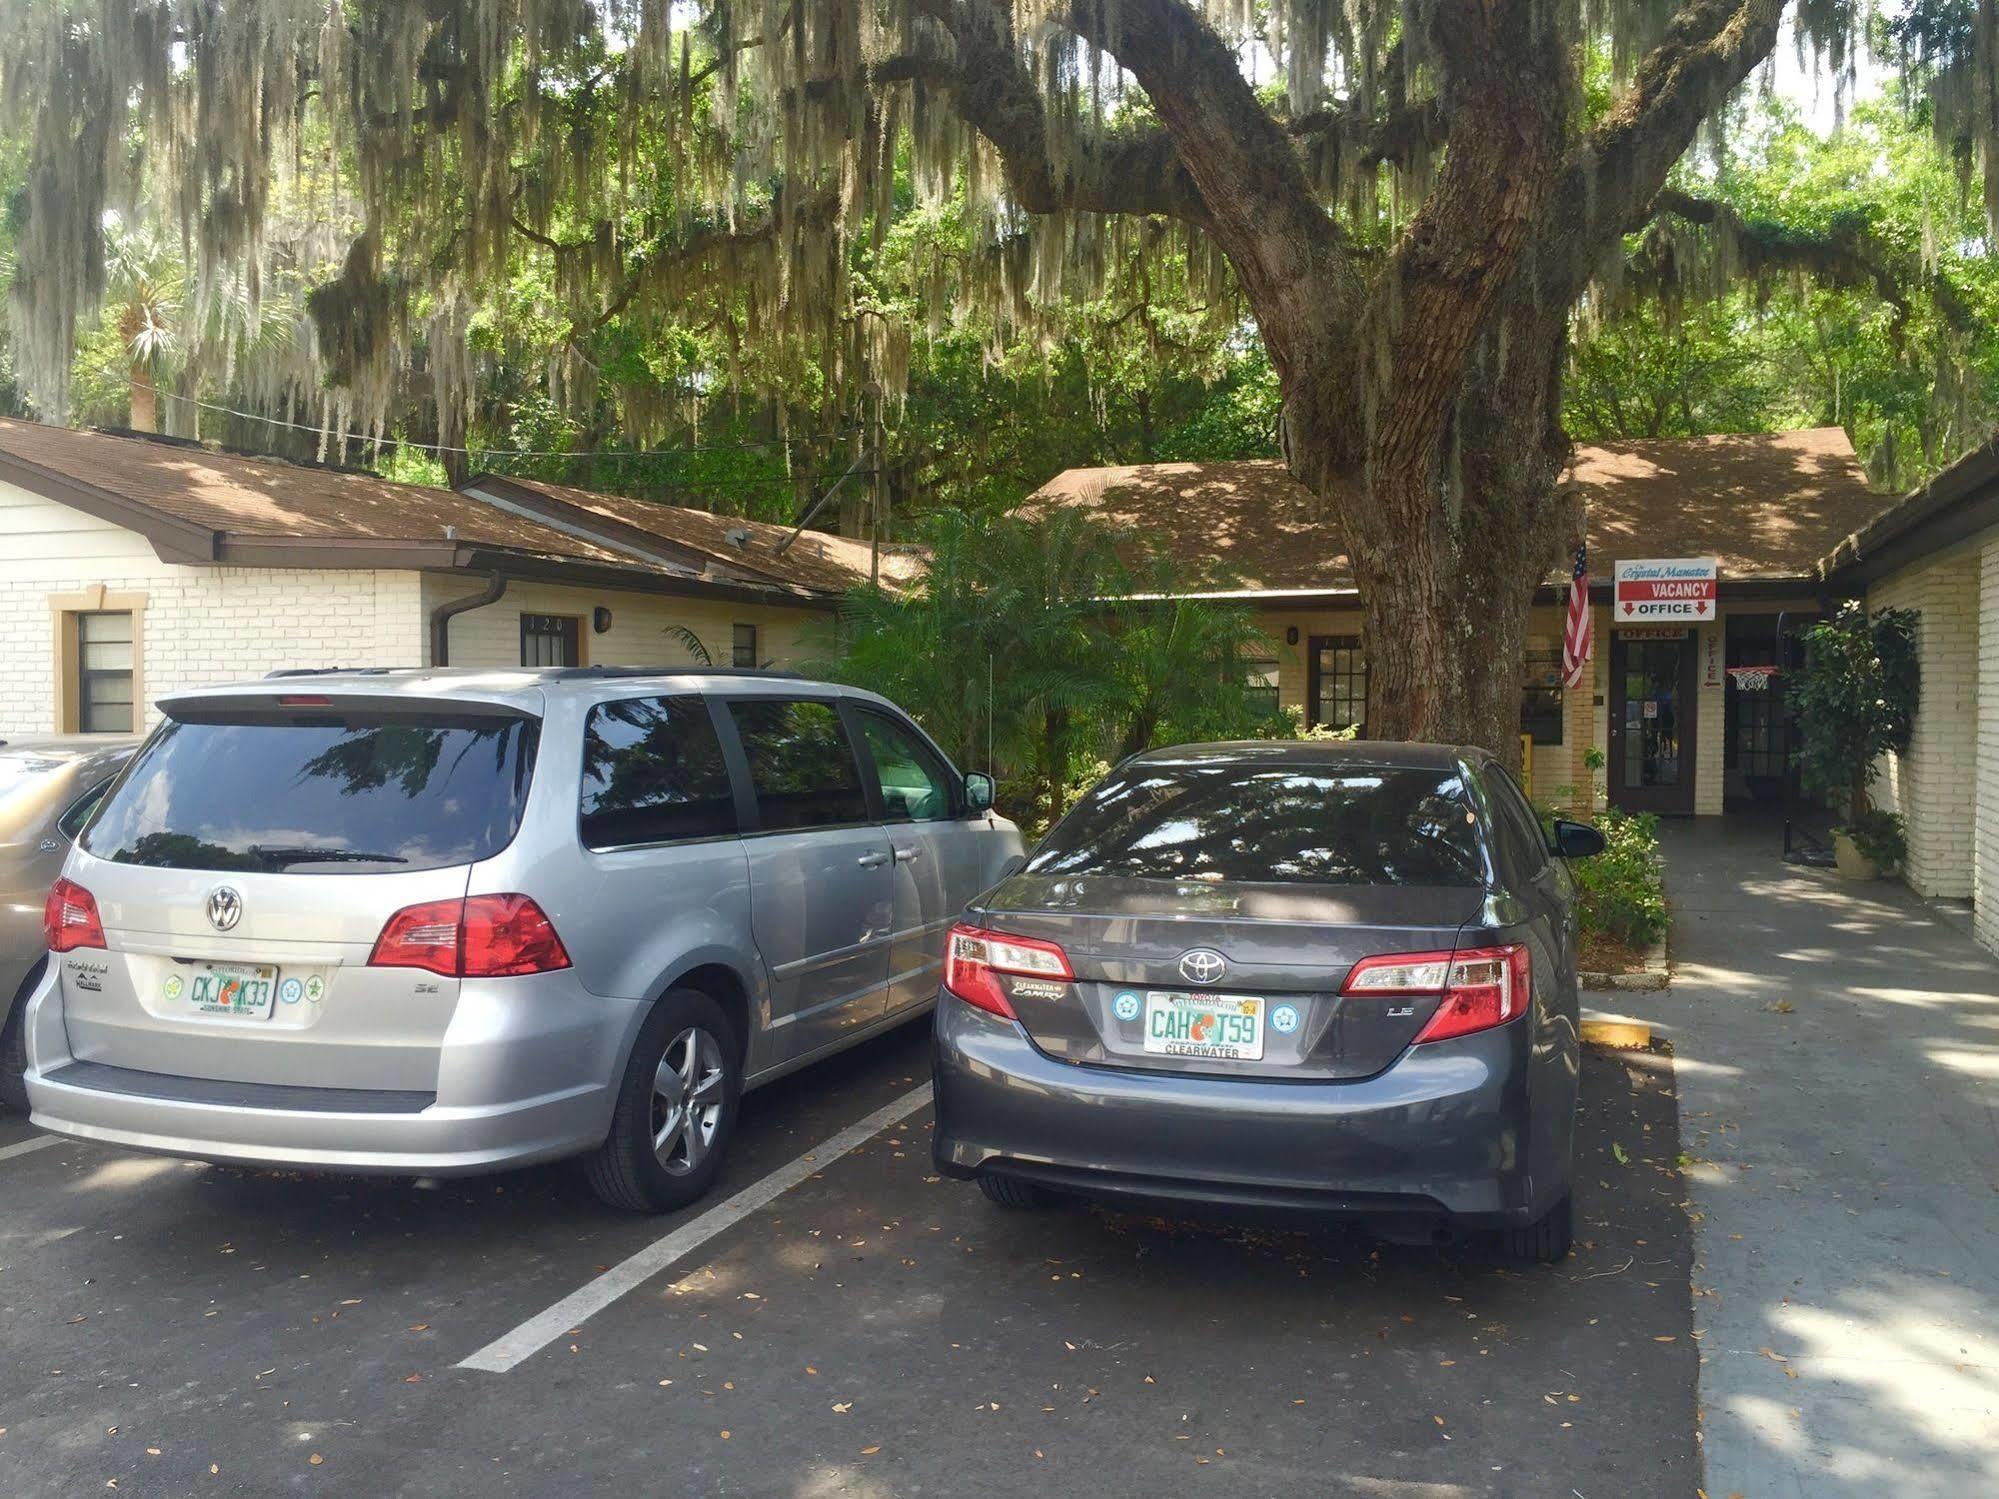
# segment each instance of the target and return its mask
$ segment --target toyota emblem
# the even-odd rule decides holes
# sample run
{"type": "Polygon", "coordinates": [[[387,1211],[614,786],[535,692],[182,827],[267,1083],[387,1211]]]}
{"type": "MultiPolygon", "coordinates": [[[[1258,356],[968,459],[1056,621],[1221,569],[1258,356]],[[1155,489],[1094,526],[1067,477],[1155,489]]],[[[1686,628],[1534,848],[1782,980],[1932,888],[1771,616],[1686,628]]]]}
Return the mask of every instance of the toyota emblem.
{"type": "Polygon", "coordinates": [[[240,891],[225,885],[216,887],[209,893],[206,903],[207,917],[217,930],[227,931],[234,928],[239,922],[243,909],[243,901],[240,891]]]}
{"type": "Polygon", "coordinates": [[[1181,956],[1178,965],[1181,976],[1191,983],[1206,985],[1218,982],[1227,969],[1226,961],[1221,954],[1211,949],[1192,949],[1181,956]]]}

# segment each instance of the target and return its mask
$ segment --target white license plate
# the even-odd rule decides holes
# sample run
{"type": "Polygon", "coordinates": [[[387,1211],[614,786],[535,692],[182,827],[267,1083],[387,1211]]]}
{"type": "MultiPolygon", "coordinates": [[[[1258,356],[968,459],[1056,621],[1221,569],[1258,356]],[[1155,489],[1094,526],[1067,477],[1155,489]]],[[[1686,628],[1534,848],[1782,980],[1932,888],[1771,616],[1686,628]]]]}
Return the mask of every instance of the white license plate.
{"type": "Polygon", "coordinates": [[[191,1008],[201,1013],[248,1019],[267,1019],[272,1014],[278,990],[278,970],[271,966],[194,963],[183,968],[177,965],[164,979],[164,992],[167,1000],[185,1000],[191,1008]]]}
{"type": "Polygon", "coordinates": [[[1264,1054],[1265,1001],[1259,997],[1151,992],[1145,998],[1143,1049],[1148,1053],[1227,1060],[1260,1060],[1264,1054]]]}

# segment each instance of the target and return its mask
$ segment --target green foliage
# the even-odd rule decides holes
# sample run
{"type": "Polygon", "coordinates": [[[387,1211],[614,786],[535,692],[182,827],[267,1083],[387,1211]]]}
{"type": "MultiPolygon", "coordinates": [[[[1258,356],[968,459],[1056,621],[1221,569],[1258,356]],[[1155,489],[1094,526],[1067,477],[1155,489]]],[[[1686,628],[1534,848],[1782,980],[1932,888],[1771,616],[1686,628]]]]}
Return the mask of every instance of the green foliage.
{"type": "Polygon", "coordinates": [[[1740,224],[1730,232],[1682,224],[1669,215],[1628,242],[1627,284],[1612,313],[1579,322],[1567,383],[1564,424],[1579,441],[1844,425],[1877,484],[1898,490],[1920,482],[1987,437],[1999,419],[1999,265],[1981,206],[1964,192],[1963,160],[1942,146],[1893,85],[1882,99],[1860,106],[1834,135],[1821,134],[1779,99],[1760,100],[1737,111],[1720,164],[1689,160],[1675,172],[1675,189],[1725,206],[1740,224]]]}
{"type": "Polygon", "coordinates": [[[1791,686],[1790,695],[1800,720],[1802,777],[1808,791],[1846,797],[1848,816],[1856,819],[1868,809],[1867,791],[1883,754],[1906,749],[1913,731],[1921,675],[1915,640],[1916,613],[1890,608],[1869,616],[1861,603],[1849,601],[1836,615],[1806,632],[1807,665],[1791,686]]]}
{"type": "Polygon", "coordinates": [[[1883,871],[1898,864],[1906,857],[1907,845],[1903,819],[1899,814],[1880,809],[1869,809],[1852,818],[1844,829],[1862,856],[1883,871]]]}
{"type": "Polygon", "coordinates": [[[1664,895],[1656,818],[1650,814],[1627,814],[1612,809],[1601,814],[1594,823],[1605,837],[1605,851],[1595,857],[1570,861],[1578,892],[1580,929],[1584,935],[1604,934],[1634,946],[1648,946],[1665,936],[1670,918],[1664,895]]]}
{"type": "Polygon", "coordinates": [[[1249,735],[1266,727],[1234,662],[1275,652],[1245,608],[1182,599],[1158,602],[1138,596],[1157,591],[1157,568],[1122,554],[1128,537],[1065,508],[1043,517],[981,518],[957,510],[940,513],[926,527],[933,558],[923,580],[905,595],[865,587],[848,595],[838,634],[811,670],[882,692],[905,706],[959,763],[989,769],[1000,783],[1002,808],[1029,825],[1047,825],[1069,801],[1078,772],[1158,744],[1249,735]]]}

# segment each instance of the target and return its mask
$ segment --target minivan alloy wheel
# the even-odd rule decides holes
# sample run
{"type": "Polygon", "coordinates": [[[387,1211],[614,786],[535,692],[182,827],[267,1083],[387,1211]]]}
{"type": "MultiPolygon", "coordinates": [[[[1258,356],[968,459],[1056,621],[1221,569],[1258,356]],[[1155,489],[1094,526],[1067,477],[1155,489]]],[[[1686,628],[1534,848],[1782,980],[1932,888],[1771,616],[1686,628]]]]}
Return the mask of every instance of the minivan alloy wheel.
{"type": "Polygon", "coordinates": [[[653,1078],[652,1127],[654,1153],[661,1167],[673,1175],[685,1175],[699,1168],[712,1148],[723,1111],[725,1075],[720,1042],[706,1030],[694,1027],[683,1030],[666,1046],[653,1078]]]}

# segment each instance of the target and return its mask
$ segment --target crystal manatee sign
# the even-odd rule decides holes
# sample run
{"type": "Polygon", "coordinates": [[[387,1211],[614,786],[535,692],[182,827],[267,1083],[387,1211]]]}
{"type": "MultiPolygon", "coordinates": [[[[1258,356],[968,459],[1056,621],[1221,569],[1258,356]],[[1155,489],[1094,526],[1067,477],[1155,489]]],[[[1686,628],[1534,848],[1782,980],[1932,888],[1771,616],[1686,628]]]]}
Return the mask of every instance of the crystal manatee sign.
{"type": "Polygon", "coordinates": [[[1718,585],[1718,561],[1717,557],[1620,561],[1614,565],[1612,623],[1675,623],[1708,621],[1717,617],[1718,585]]]}

